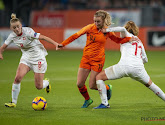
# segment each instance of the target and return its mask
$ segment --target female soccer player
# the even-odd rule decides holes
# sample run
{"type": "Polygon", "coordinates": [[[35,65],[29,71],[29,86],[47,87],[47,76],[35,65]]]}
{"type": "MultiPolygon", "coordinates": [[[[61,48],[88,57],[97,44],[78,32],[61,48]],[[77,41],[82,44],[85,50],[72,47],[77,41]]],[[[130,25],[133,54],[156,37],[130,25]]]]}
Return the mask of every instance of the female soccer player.
{"type": "Polygon", "coordinates": [[[45,36],[35,32],[32,28],[26,27],[22,27],[22,25],[20,21],[16,16],[15,14],[11,14],[10,27],[13,32],[11,33],[5,41],[5,42],[0,48],[0,59],[3,59],[2,52],[6,49],[9,44],[13,42],[14,44],[20,48],[22,52],[22,56],[20,60],[13,85],[12,86],[12,102],[10,103],[5,103],[5,106],[8,107],[16,107],[17,101],[18,96],[20,91],[20,87],[21,81],[26,74],[31,70],[33,70],[35,79],[35,85],[37,89],[41,89],[45,88],[48,94],[51,88],[51,87],[49,84],[49,80],[47,79],[43,80],[44,78],[44,73],[46,72],[47,68],[47,64],[45,56],[47,55],[47,52],[44,47],[40,42],[39,39],[42,40],[44,40],[53,44],[57,47],[58,45],[58,43],[57,43],[48,37],[45,36]]]}
{"type": "MultiPolygon", "coordinates": [[[[102,34],[101,29],[111,25],[111,18],[108,12],[107,12],[103,10],[100,10],[96,12],[94,16],[94,23],[92,24],[90,24],[84,27],[79,31],[71,36],[67,39],[63,41],[59,47],[60,48],[64,47],[65,46],[81,36],[81,35],[86,34],[87,36],[86,46],[85,47],[83,51],[83,55],[79,67],[77,78],[77,85],[79,89],[80,92],[85,99],[85,101],[82,107],[83,108],[87,108],[93,101],[89,96],[88,91],[87,93],[87,88],[85,85],[86,80],[90,72],[91,72],[90,78],[89,81],[89,85],[90,89],[96,89],[97,91],[96,80],[96,75],[100,72],[101,72],[104,65],[105,57],[105,50],[104,48],[107,38],[109,38],[114,41],[118,43],[122,43],[126,42],[130,40],[130,38],[118,38],[113,32],[107,33],[103,33],[102,34]]],[[[108,99],[110,99],[110,91],[111,87],[110,86],[106,86],[108,91],[108,99]]]]}
{"type": "MultiPolygon", "coordinates": [[[[165,95],[163,91],[156,85],[152,82],[144,67],[144,63],[148,62],[148,59],[146,55],[144,47],[141,41],[139,40],[135,41],[133,41],[122,44],[121,44],[120,48],[121,54],[120,62],[119,60],[118,64],[111,66],[107,68],[101,72],[96,76],[96,82],[101,99],[102,103],[97,107],[94,108],[97,109],[104,108],[108,108],[110,107],[108,103],[108,101],[106,97],[106,87],[104,83],[104,81],[108,80],[112,80],[117,79],[124,77],[130,77],[142,83],[147,87],[152,90],[155,94],[165,101],[165,95]]],[[[104,29],[102,30],[104,33],[107,32],[120,32],[121,37],[130,37],[134,36],[134,37],[138,35],[139,31],[138,27],[137,27],[133,21],[128,21],[124,27],[117,27],[104,29]]]]}

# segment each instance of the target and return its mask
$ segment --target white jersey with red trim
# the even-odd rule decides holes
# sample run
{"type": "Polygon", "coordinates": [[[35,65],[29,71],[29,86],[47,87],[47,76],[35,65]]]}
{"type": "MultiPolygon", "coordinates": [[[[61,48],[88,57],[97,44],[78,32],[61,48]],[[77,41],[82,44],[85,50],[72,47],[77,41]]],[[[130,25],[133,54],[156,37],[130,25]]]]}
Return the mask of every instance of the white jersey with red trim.
{"type": "Polygon", "coordinates": [[[135,67],[142,66],[144,66],[144,64],[142,64],[148,62],[147,55],[146,55],[144,47],[142,43],[138,37],[133,35],[134,34],[129,33],[124,27],[112,27],[114,28],[109,28],[105,31],[110,32],[120,32],[120,36],[123,38],[124,37],[132,37],[132,36],[137,38],[139,40],[137,41],[133,41],[122,44],[120,44],[121,57],[119,63],[121,65],[127,65],[135,67]]]}
{"type": "Polygon", "coordinates": [[[13,42],[13,43],[21,49],[22,53],[22,58],[29,61],[30,62],[34,64],[37,63],[38,60],[43,59],[44,59],[47,54],[48,54],[46,50],[40,41],[38,40],[40,33],[36,33],[32,28],[28,27],[22,27],[22,34],[19,36],[17,36],[14,32],[10,33],[10,34],[6,40],[5,39],[5,44],[8,45],[13,42]]]}

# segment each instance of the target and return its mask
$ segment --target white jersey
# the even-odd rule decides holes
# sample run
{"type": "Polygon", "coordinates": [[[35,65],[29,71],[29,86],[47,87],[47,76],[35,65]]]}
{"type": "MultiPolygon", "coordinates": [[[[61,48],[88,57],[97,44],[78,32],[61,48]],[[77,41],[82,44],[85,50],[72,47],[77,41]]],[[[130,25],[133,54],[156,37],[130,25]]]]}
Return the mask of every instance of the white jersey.
{"type": "Polygon", "coordinates": [[[19,36],[17,36],[14,32],[10,33],[10,34],[6,40],[5,39],[5,44],[8,45],[13,42],[13,43],[21,49],[22,53],[22,55],[21,59],[23,59],[27,60],[33,64],[37,63],[38,60],[45,59],[46,54],[47,56],[47,52],[46,50],[39,40],[38,40],[40,33],[36,33],[32,28],[28,27],[22,27],[22,34],[19,36]]]}
{"type": "MultiPolygon", "coordinates": [[[[147,55],[146,55],[144,47],[142,43],[139,38],[139,40],[137,41],[133,41],[122,44],[120,44],[121,57],[119,63],[121,65],[127,65],[135,67],[142,66],[144,66],[144,64],[142,64],[148,62],[147,55]]],[[[137,37],[127,31],[124,27],[112,27],[114,28],[109,28],[105,31],[112,32],[120,32],[120,36],[123,38],[124,37],[133,37],[131,36],[137,37]]]]}

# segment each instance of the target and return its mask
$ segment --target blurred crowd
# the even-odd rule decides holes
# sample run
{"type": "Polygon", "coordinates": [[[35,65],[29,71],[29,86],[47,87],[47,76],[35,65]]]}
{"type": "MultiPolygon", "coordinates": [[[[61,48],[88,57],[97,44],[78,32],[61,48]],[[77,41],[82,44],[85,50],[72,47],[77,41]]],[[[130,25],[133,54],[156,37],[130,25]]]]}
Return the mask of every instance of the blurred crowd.
{"type": "Polygon", "coordinates": [[[122,8],[135,8],[147,6],[156,7],[165,6],[165,1],[163,0],[33,0],[32,3],[32,9],[37,10],[39,9],[51,11],[56,10],[68,10],[72,9],[75,10],[92,9],[105,9],[122,8]]]}
{"type": "MultiPolygon", "coordinates": [[[[95,9],[93,10],[104,9],[126,9],[143,8],[141,9],[148,7],[154,8],[159,10],[159,8],[163,8],[163,12],[165,16],[165,0],[0,0],[0,27],[3,26],[9,26],[9,22],[7,22],[10,18],[11,13],[16,13],[19,18],[21,17],[25,25],[29,25],[29,19],[31,12],[35,10],[40,11],[47,11],[66,10],[88,10],[95,9]]],[[[163,21],[163,25],[165,24],[164,18],[163,21]]],[[[161,13],[157,12],[156,15],[161,13]]]]}
{"type": "Polygon", "coordinates": [[[74,10],[93,9],[104,9],[123,8],[135,8],[147,6],[156,7],[165,6],[165,1],[163,0],[0,0],[0,9],[16,9],[22,7],[27,7],[31,10],[46,10],[50,11],[57,10],[68,10],[72,9],[74,10]]]}

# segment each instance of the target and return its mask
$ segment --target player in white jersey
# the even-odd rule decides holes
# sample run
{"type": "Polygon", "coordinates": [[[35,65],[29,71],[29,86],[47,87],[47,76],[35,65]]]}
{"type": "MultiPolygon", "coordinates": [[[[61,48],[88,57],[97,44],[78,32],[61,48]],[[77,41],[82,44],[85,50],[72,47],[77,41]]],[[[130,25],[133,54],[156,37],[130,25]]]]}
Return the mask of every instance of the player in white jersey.
{"type": "Polygon", "coordinates": [[[11,33],[5,41],[5,42],[0,48],[0,59],[3,59],[2,53],[7,47],[12,42],[21,49],[22,53],[22,57],[21,57],[20,61],[16,74],[14,82],[12,86],[12,102],[10,103],[5,103],[5,106],[8,107],[16,107],[18,96],[20,91],[20,87],[21,81],[26,74],[31,70],[34,72],[35,81],[35,85],[37,89],[41,89],[45,88],[48,94],[51,88],[51,87],[48,79],[42,80],[44,79],[44,75],[47,69],[47,64],[45,56],[47,55],[47,52],[43,45],[40,43],[39,39],[42,40],[44,40],[51,43],[55,45],[57,50],[58,43],[53,40],[50,38],[35,32],[32,28],[28,27],[22,27],[22,25],[20,21],[16,16],[17,15],[13,14],[11,16],[12,19],[10,21],[10,27],[13,32],[11,33]]]}
{"type": "Polygon", "coordinates": [[[95,107],[95,109],[105,108],[109,108],[110,107],[107,99],[107,94],[106,87],[104,83],[104,81],[108,80],[112,80],[117,79],[124,77],[130,77],[142,83],[147,87],[152,90],[155,94],[163,100],[165,101],[165,95],[163,91],[156,85],[152,82],[144,67],[144,63],[148,62],[148,61],[143,44],[137,36],[139,31],[138,28],[133,21],[128,21],[124,27],[117,27],[104,29],[101,31],[105,33],[108,32],[120,32],[120,36],[123,37],[132,37],[136,38],[134,40],[132,39],[131,41],[120,45],[121,57],[119,62],[115,65],[111,66],[107,68],[101,72],[96,76],[96,82],[100,96],[102,102],[101,103],[98,107],[95,107]]]}

